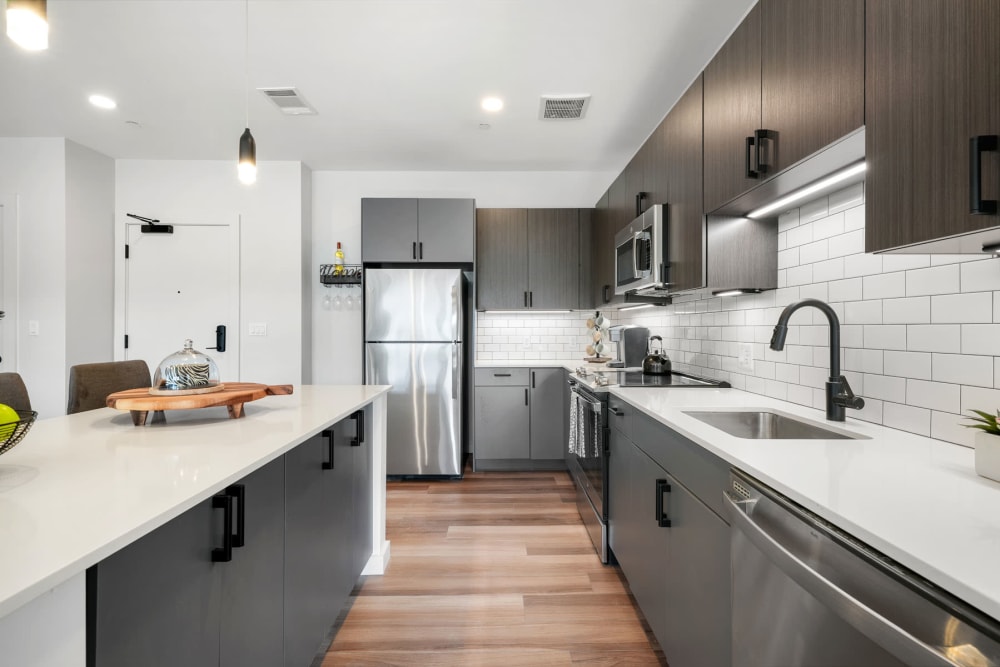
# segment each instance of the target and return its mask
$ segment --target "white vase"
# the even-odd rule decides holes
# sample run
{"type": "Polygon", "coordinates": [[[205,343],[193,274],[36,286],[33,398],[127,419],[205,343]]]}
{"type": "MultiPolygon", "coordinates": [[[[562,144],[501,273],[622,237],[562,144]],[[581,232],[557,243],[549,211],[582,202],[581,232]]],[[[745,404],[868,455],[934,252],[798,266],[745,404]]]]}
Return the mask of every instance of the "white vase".
{"type": "Polygon", "coordinates": [[[1000,482],[1000,436],[983,432],[977,432],[974,437],[975,453],[975,468],[978,475],[1000,482]]]}

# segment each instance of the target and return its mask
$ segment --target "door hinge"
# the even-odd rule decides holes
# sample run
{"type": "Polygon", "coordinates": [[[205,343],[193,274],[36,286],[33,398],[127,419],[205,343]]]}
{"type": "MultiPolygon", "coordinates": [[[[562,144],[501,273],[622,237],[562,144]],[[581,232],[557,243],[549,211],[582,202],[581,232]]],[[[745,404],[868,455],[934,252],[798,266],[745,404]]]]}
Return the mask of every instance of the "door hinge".
{"type": "Polygon", "coordinates": [[[126,350],[129,346],[129,337],[126,333],[126,335],[124,335],[124,347],[126,350]]]}
{"type": "Polygon", "coordinates": [[[125,244],[125,259],[129,259],[129,244],[125,244]]]}

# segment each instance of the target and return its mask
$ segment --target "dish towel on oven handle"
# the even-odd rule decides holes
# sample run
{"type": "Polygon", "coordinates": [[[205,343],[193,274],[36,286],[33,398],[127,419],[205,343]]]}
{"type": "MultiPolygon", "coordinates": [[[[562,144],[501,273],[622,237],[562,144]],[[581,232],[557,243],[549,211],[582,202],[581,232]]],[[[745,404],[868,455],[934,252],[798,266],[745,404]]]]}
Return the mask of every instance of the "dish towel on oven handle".
{"type": "Polygon", "coordinates": [[[579,404],[581,399],[576,392],[570,392],[569,417],[568,452],[570,455],[581,456],[585,453],[582,451],[584,444],[582,440],[580,431],[581,423],[579,412],[581,408],[579,404]]]}

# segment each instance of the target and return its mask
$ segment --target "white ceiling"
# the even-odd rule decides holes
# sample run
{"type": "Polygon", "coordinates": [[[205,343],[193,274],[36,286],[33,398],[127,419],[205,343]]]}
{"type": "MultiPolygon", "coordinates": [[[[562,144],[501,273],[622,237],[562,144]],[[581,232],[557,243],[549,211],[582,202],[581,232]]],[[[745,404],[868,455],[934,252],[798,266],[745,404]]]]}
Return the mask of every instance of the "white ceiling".
{"type": "MultiPolygon", "coordinates": [[[[257,142],[259,160],[300,160],[317,170],[619,170],[733,30],[755,0],[249,0],[250,126],[257,142]],[[592,98],[586,118],[580,121],[540,121],[537,116],[540,95],[589,93],[592,98]],[[284,116],[256,88],[295,85],[320,114],[314,116],[284,116]],[[479,110],[479,100],[488,93],[502,96],[507,106],[495,115],[479,110]]],[[[0,36],[0,137],[62,136],[116,158],[175,159],[234,159],[245,121],[243,0],[49,0],[50,49],[31,54],[0,36]],[[87,96],[98,91],[117,100],[118,109],[105,112],[88,105],[87,96]]]]}

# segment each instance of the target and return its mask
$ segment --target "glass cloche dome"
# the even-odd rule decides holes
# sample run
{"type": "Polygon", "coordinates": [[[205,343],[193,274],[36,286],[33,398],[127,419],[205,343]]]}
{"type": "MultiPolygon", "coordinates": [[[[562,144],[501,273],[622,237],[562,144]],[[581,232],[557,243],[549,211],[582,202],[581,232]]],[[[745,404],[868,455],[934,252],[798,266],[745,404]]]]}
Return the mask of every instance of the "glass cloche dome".
{"type": "Polygon", "coordinates": [[[212,388],[220,385],[218,366],[209,356],[202,352],[193,349],[191,339],[186,339],[183,349],[165,358],[158,366],[154,376],[152,385],[155,390],[180,391],[186,391],[212,388]]]}

